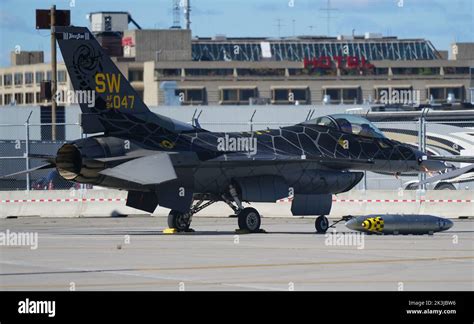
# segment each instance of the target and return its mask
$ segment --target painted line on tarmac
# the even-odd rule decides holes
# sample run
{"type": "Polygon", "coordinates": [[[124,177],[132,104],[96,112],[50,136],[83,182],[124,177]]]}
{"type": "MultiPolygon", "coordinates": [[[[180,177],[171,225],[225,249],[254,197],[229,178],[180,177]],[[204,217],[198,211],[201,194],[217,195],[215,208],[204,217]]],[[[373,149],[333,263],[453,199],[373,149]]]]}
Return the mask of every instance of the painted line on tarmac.
{"type": "MultiPolygon", "coordinates": [[[[310,262],[279,263],[269,264],[252,264],[230,265],[195,266],[187,267],[160,267],[140,268],[118,269],[74,269],[63,271],[34,272],[14,273],[0,273],[0,276],[31,275],[41,275],[75,273],[102,273],[106,272],[111,273],[129,272],[136,271],[157,271],[206,270],[231,269],[241,269],[264,268],[281,267],[304,266],[333,265],[356,264],[365,264],[369,263],[374,264],[395,263],[418,262],[446,261],[463,260],[474,260],[474,256],[463,256],[461,257],[434,257],[412,258],[387,259],[377,260],[372,259],[364,260],[348,260],[332,261],[310,262]]],[[[0,264],[15,264],[15,262],[11,263],[8,261],[0,261],[0,264]]],[[[29,265],[26,263],[22,263],[27,266],[38,266],[36,265],[29,265]]]]}

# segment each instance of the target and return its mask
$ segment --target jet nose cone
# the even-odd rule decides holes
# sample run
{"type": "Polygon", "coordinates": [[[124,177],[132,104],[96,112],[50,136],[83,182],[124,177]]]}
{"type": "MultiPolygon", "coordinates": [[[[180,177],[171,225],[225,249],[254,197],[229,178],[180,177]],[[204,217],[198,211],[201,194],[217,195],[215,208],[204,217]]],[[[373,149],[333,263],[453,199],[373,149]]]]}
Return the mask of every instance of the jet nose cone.
{"type": "Polygon", "coordinates": [[[349,220],[345,223],[346,227],[352,230],[360,230],[364,229],[364,228],[362,224],[363,222],[357,217],[356,217],[349,220]]]}
{"type": "Polygon", "coordinates": [[[353,218],[351,219],[345,223],[346,227],[350,229],[355,230],[356,220],[357,219],[353,218]]]}
{"type": "Polygon", "coordinates": [[[453,222],[451,220],[447,219],[445,219],[445,223],[444,228],[446,230],[450,229],[453,225],[453,222]]]}

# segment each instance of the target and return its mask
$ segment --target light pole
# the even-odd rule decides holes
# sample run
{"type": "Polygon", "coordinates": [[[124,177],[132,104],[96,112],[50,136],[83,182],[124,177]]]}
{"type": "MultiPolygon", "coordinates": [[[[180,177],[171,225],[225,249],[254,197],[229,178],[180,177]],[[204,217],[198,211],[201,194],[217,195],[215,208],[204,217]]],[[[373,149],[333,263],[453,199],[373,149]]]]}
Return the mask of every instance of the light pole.
{"type": "Polygon", "coordinates": [[[51,101],[51,109],[52,131],[51,136],[53,141],[57,140],[56,139],[56,116],[57,104],[56,100],[57,84],[57,68],[56,45],[55,29],[56,21],[56,6],[52,5],[50,14],[51,22],[50,21],[51,27],[51,65],[52,69],[51,82],[51,92],[52,96],[51,101]]]}

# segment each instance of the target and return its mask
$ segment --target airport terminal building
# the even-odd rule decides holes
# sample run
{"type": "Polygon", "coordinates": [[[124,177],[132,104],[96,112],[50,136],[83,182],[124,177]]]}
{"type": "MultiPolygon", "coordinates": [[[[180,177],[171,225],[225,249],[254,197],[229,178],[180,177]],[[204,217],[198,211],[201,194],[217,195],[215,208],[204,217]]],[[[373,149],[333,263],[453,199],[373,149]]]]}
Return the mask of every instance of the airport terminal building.
{"type": "MultiPolygon", "coordinates": [[[[91,29],[107,52],[116,59],[121,70],[149,106],[168,105],[263,105],[267,104],[302,105],[326,103],[330,104],[397,103],[392,93],[403,93],[403,103],[412,102],[437,104],[474,101],[474,43],[454,43],[449,51],[438,51],[427,39],[402,39],[370,33],[358,35],[331,37],[307,36],[279,38],[229,38],[223,35],[212,37],[193,37],[189,29],[148,30],[138,29],[128,29],[128,21],[120,18],[121,13],[94,13],[95,21],[108,18],[117,23],[108,24],[91,24],[91,29]]],[[[12,66],[0,69],[0,105],[37,105],[48,104],[40,97],[40,82],[51,78],[50,65],[45,63],[41,52],[12,53],[12,66]]],[[[58,64],[58,90],[63,91],[71,89],[66,70],[63,64],[58,64]]]]}

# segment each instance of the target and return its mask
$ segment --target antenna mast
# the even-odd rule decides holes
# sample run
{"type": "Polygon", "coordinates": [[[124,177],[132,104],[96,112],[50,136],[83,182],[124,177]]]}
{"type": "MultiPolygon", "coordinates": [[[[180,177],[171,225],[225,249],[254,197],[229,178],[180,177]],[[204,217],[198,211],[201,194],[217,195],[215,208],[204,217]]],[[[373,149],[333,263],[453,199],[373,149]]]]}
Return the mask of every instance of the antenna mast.
{"type": "Polygon", "coordinates": [[[190,0],[182,0],[180,1],[184,1],[184,11],[185,17],[186,29],[189,30],[191,29],[191,24],[190,15],[191,9],[190,0]]]}
{"type": "Polygon", "coordinates": [[[173,23],[172,28],[179,29],[181,28],[180,17],[180,0],[173,0],[173,23]]]}
{"type": "Polygon", "coordinates": [[[327,12],[326,13],[327,27],[327,36],[330,36],[330,27],[331,19],[336,17],[332,16],[331,17],[331,12],[334,12],[339,10],[331,7],[331,0],[327,0],[327,6],[326,8],[322,8],[319,10],[327,12]]]}

